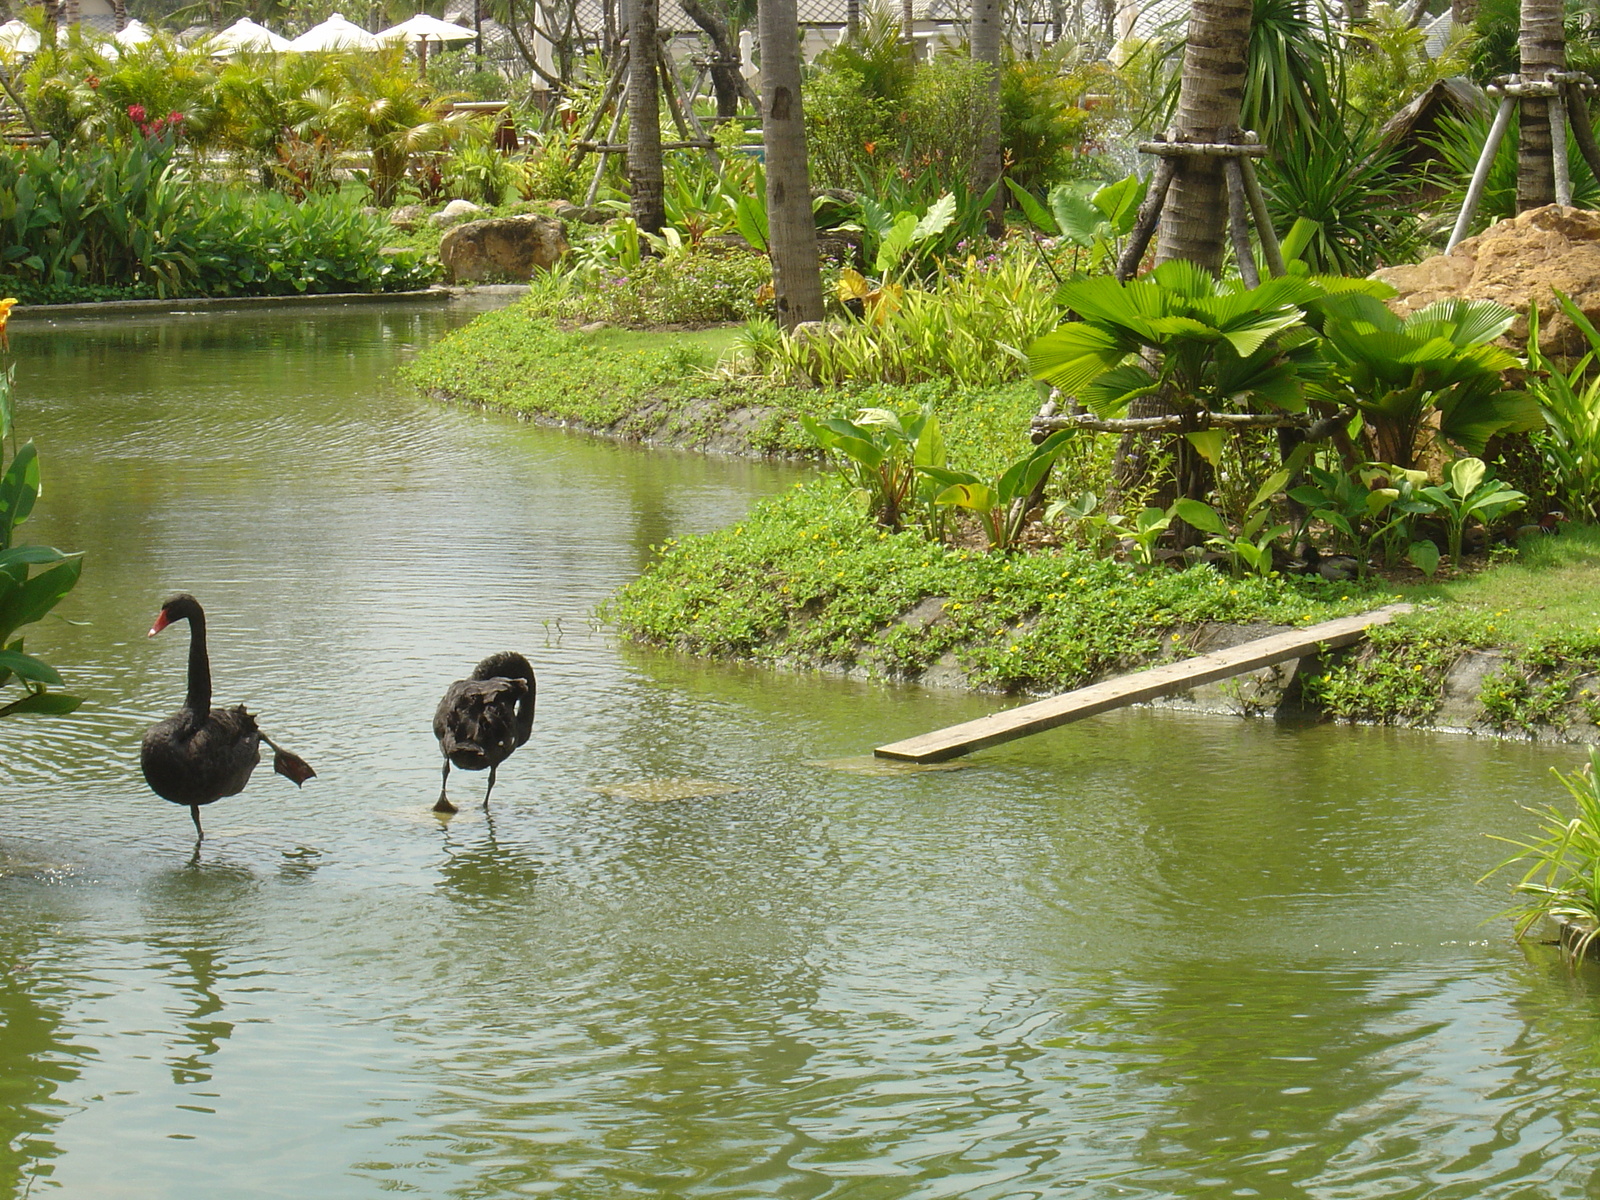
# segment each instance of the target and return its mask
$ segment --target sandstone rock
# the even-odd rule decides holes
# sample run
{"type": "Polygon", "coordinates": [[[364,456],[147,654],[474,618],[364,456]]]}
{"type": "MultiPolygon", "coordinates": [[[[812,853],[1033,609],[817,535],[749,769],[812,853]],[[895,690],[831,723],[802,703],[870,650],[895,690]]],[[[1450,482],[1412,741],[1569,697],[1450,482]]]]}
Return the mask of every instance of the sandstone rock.
{"type": "Polygon", "coordinates": [[[409,204],[396,207],[389,211],[388,220],[391,226],[409,232],[420,226],[428,218],[428,211],[425,206],[418,204],[409,204]]]}
{"type": "Polygon", "coordinates": [[[484,211],[480,206],[467,200],[451,200],[445,207],[431,216],[430,221],[436,226],[442,228],[467,220],[484,211]]]}
{"type": "Polygon", "coordinates": [[[546,216],[527,215],[472,221],[450,230],[441,241],[439,255],[448,277],[452,282],[478,282],[492,280],[528,280],[539,270],[548,270],[570,250],[561,222],[546,216]]]}
{"type": "Polygon", "coordinates": [[[1519,352],[1526,346],[1530,302],[1538,305],[1541,347],[1548,353],[1573,356],[1588,351],[1583,335],[1556,305],[1553,289],[1568,295],[1592,322],[1600,322],[1600,213],[1552,205],[1530,210],[1494,225],[1476,237],[1464,240],[1449,255],[1437,255],[1418,264],[1387,268],[1374,273],[1374,277],[1391,283],[1400,293],[1388,303],[1403,316],[1449,296],[1493,300],[1519,313],[1504,341],[1519,352]]]}

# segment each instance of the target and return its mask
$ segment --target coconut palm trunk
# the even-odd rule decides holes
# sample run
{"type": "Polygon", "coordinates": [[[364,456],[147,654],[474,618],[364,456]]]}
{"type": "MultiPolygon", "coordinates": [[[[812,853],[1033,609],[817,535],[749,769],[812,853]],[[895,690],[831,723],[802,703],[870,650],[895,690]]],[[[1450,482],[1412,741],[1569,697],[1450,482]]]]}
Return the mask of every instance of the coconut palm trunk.
{"type": "Polygon", "coordinates": [[[796,0],[759,0],[758,31],[761,49],[761,111],[766,163],[766,196],[778,324],[785,330],[823,317],[823,302],[815,222],[812,209],[801,91],[801,64],[796,0]]]}
{"type": "Polygon", "coordinates": [[[659,107],[658,0],[629,0],[627,5],[629,53],[628,70],[628,119],[629,123],[627,161],[631,200],[631,214],[639,231],[658,234],[665,222],[664,203],[664,173],[661,144],[659,107]]]}
{"type": "MultiPolygon", "coordinates": [[[[1253,6],[1251,0],[1194,0],[1183,62],[1175,135],[1177,141],[1213,143],[1232,141],[1239,128],[1253,6]]],[[[1180,158],[1163,214],[1157,241],[1156,262],[1177,258],[1192,260],[1216,274],[1221,268],[1226,240],[1227,201],[1222,158],[1188,156],[1180,158]]]]}
{"type": "MultiPolygon", "coordinates": [[[[1519,133],[1517,199],[1518,211],[1553,203],[1555,199],[1552,133],[1549,122],[1549,101],[1541,97],[1522,97],[1519,103],[1519,133]]],[[[1524,81],[1547,79],[1550,73],[1565,71],[1564,8],[1562,0],[1521,0],[1520,74],[1524,81]]]]}
{"type": "MultiPolygon", "coordinates": [[[[1193,0],[1173,140],[1198,144],[1234,141],[1240,120],[1253,8],[1252,0],[1193,0]]],[[[1228,205],[1222,158],[1192,155],[1179,158],[1163,212],[1157,240],[1156,262],[1186,258],[1217,274],[1221,270],[1227,238],[1226,220],[1228,205]]],[[[1184,437],[1164,441],[1125,433],[1117,455],[1117,476],[1121,490],[1135,490],[1154,484],[1154,503],[1164,506],[1179,496],[1202,498],[1210,482],[1208,466],[1184,437]],[[1164,458],[1171,462],[1170,472],[1160,479],[1151,479],[1152,463],[1164,458]]],[[[1129,416],[1155,416],[1175,411],[1177,397],[1155,395],[1131,403],[1129,416]]],[[[1181,544],[1195,539],[1192,530],[1179,522],[1176,531],[1181,544]]]]}
{"type": "MultiPolygon", "coordinates": [[[[981,195],[999,179],[1003,166],[1001,135],[1000,78],[1002,46],[1000,0],[972,0],[970,44],[972,60],[988,66],[987,85],[988,103],[970,184],[972,190],[981,195]]],[[[1003,232],[1004,202],[998,189],[990,215],[990,234],[997,236],[1003,232]]]]}

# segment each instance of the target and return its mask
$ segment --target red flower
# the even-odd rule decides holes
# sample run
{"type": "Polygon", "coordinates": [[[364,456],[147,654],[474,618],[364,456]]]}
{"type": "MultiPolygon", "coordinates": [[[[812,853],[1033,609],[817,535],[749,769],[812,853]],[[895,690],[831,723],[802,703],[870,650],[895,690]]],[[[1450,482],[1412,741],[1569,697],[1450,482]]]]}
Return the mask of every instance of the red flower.
{"type": "Polygon", "coordinates": [[[86,77],[86,83],[92,90],[96,90],[100,85],[100,81],[97,76],[92,74],[86,77]]]}
{"type": "Polygon", "coordinates": [[[146,121],[147,113],[143,105],[134,104],[127,107],[127,112],[128,116],[134,123],[142,125],[146,121]]]}

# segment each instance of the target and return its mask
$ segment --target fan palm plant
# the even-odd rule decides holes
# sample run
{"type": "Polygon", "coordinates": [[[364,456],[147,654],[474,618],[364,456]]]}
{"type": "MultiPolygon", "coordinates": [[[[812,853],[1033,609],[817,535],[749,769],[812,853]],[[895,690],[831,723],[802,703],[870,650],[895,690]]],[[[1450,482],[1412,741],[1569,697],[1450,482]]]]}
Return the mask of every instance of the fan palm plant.
{"type": "Polygon", "coordinates": [[[309,120],[295,130],[301,134],[323,132],[370,156],[369,183],[376,205],[391,206],[413,156],[440,148],[454,131],[467,125],[475,118],[463,112],[440,116],[440,101],[406,64],[403,44],[376,51],[340,56],[337,60],[338,91],[315,91],[306,96],[313,109],[309,120]]]}
{"type": "Polygon", "coordinates": [[[1342,405],[1352,405],[1360,411],[1367,426],[1369,458],[1408,469],[1416,464],[1424,428],[1436,424],[1437,435],[1468,454],[1481,455],[1489,439],[1499,433],[1532,431],[1544,424],[1538,405],[1529,395],[1507,388],[1503,372],[1523,365],[1513,354],[1490,344],[1508,328],[1515,314],[1491,301],[1444,300],[1402,319],[1374,297],[1352,294],[1328,298],[1323,304],[1324,355],[1335,369],[1315,385],[1317,393],[1342,405]]]}

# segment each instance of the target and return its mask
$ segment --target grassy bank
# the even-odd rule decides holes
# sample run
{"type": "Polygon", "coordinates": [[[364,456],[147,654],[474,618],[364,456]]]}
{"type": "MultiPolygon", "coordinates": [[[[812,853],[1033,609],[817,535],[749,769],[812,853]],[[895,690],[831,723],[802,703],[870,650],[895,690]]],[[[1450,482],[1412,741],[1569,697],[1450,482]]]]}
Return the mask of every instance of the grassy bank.
{"type": "Polygon", "coordinates": [[[985,389],[964,389],[948,384],[840,389],[782,388],[716,370],[719,360],[732,350],[739,331],[730,327],[663,332],[642,332],[613,327],[587,332],[558,328],[529,300],[482,316],[427,349],[403,371],[406,380],[443,401],[489,407],[617,435],[770,455],[811,454],[815,448],[798,423],[801,415],[821,416],[877,404],[935,403],[946,415],[947,436],[996,456],[1017,452],[1026,442],[1027,419],[1039,405],[1033,385],[1024,383],[985,389]]]}
{"type": "MultiPolygon", "coordinates": [[[[1190,652],[1214,624],[1308,624],[1405,598],[1419,610],[1304,681],[1304,698],[1338,719],[1425,724],[1434,719],[1453,673],[1474,656],[1492,655],[1471,720],[1487,729],[1519,732],[1592,729],[1600,710],[1600,578],[1600,530],[1569,525],[1559,537],[1537,538],[1479,570],[1434,582],[1331,582],[1298,574],[1235,579],[1211,569],[1149,570],[1067,544],[1003,556],[945,545],[912,532],[889,534],[870,524],[841,482],[820,478],[761,504],[738,526],[666,546],[645,575],[614,598],[605,615],[634,640],[695,655],[971,686],[1006,693],[1046,693],[1190,652]]],[[[934,383],[911,388],[779,389],[715,370],[737,337],[731,329],[642,333],[612,328],[587,333],[560,329],[525,303],[486,315],[428,350],[407,371],[413,383],[443,400],[489,406],[620,435],[772,454],[813,452],[799,420],[876,404],[933,403],[952,453],[976,471],[994,471],[1027,448],[1027,420],[1039,401],[1029,383],[973,391],[934,383]]]]}
{"type": "Polygon", "coordinates": [[[1210,569],[1147,571],[1070,546],[1008,556],[950,548],[909,533],[892,535],[864,524],[838,485],[822,480],[765,502],[737,527],[664,546],[652,569],[616,597],[605,615],[634,640],[695,655],[915,680],[934,670],[941,680],[1006,693],[1049,693],[1194,652],[1196,639],[1215,624],[1308,624],[1406,599],[1419,608],[1357,649],[1330,658],[1319,674],[1303,680],[1304,700],[1339,719],[1429,725],[1438,711],[1449,679],[1468,657],[1489,654],[1495,666],[1481,682],[1473,723],[1498,732],[1584,734],[1600,720],[1600,532],[1588,527],[1534,543],[1518,558],[1442,584],[1337,583],[1306,576],[1232,578],[1210,569]]]}

